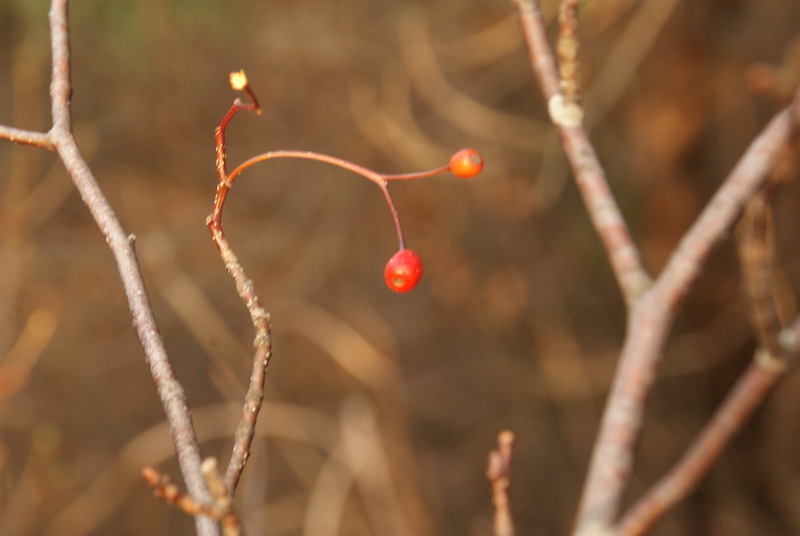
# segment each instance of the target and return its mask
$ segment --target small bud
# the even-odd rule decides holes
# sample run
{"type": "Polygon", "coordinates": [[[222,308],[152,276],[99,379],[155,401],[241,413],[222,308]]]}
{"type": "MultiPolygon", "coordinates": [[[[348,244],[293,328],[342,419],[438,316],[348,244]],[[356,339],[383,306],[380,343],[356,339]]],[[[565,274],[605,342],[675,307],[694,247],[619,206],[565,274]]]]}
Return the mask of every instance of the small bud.
{"type": "Polygon", "coordinates": [[[248,81],[244,69],[239,71],[230,73],[229,78],[230,83],[231,87],[235,90],[242,90],[248,85],[248,81]]]}

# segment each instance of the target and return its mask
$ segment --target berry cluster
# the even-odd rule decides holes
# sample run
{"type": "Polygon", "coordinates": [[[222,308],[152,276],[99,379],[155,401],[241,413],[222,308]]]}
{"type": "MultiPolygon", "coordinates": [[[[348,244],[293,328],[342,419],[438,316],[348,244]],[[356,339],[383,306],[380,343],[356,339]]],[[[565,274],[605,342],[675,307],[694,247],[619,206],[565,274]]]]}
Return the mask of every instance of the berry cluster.
{"type": "Polygon", "coordinates": [[[374,182],[382,191],[395,224],[400,246],[399,250],[387,263],[384,273],[386,282],[390,289],[400,293],[407,292],[413,289],[419,281],[423,271],[421,260],[417,254],[406,247],[400,221],[388,188],[388,183],[392,181],[424,178],[449,172],[459,178],[468,179],[476,176],[482,171],[484,163],[481,154],[473,149],[462,149],[454,154],[447,165],[427,171],[392,175],[382,174],[348,161],[319,153],[299,151],[272,151],[255,156],[244,162],[228,174],[227,172],[225,142],[225,130],[232,117],[241,109],[259,113],[261,109],[243,71],[230,74],[230,83],[233,89],[242,91],[248,96],[249,102],[245,103],[237,99],[216,130],[217,152],[217,164],[219,180],[212,213],[207,222],[214,237],[223,237],[221,219],[222,211],[227,194],[236,178],[247,169],[257,163],[276,158],[293,158],[319,161],[349,170],[374,182]]]}

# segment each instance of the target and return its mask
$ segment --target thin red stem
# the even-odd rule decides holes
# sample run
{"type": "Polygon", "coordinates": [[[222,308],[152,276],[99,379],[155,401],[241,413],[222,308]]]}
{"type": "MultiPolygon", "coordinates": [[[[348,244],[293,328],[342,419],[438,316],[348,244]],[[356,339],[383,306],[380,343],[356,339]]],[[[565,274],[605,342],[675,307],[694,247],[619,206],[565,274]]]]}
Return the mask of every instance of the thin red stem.
{"type": "MultiPolygon", "coordinates": [[[[387,181],[392,180],[411,179],[427,177],[449,171],[449,165],[427,171],[402,175],[386,175],[378,173],[365,167],[337,157],[309,151],[279,150],[260,154],[245,161],[228,174],[226,180],[219,182],[213,208],[209,221],[221,229],[221,220],[223,208],[228,192],[236,178],[249,168],[258,163],[277,158],[291,158],[309,160],[321,162],[345,169],[361,176],[373,182],[382,190],[394,222],[401,250],[405,248],[405,240],[397,211],[387,187],[387,181]]],[[[236,110],[232,108],[226,116],[228,122],[236,110]]],[[[218,141],[220,130],[223,134],[225,125],[221,124],[217,130],[218,141]]],[[[218,155],[218,169],[221,161],[224,171],[224,152],[221,160],[218,155]]],[[[219,153],[220,145],[216,145],[219,153]]],[[[224,151],[224,141],[221,149],[224,151]]]]}
{"type": "Polygon", "coordinates": [[[397,210],[389,193],[386,185],[384,183],[381,188],[393,219],[398,237],[400,250],[406,249],[405,241],[397,210]]]}
{"type": "Polygon", "coordinates": [[[446,165],[441,167],[430,170],[420,172],[389,175],[383,175],[383,177],[386,181],[405,180],[410,180],[430,177],[450,171],[450,165],[446,165]]]}
{"type": "Polygon", "coordinates": [[[216,159],[216,164],[220,183],[225,183],[227,176],[227,157],[225,143],[225,135],[227,127],[229,123],[239,110],[251,111],[260,115],[261,110],[260,106],[255,96],[248,85],[242,91],[246,91],[252,102],[250,103],[244,103],[239,99],[235,99],[231,107],[218,126],[215,131],[216,159]]]}

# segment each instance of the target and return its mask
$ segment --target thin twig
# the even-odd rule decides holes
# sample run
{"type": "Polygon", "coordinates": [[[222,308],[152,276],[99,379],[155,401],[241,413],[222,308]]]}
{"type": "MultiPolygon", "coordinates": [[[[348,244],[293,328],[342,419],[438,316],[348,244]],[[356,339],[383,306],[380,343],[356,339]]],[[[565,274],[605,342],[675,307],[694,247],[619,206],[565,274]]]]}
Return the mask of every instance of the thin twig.
{"type": "Polygon", "coordinates": [[[270,317],[256,294],[252,280],[248,278],[241,264],[226,239],[221,227],[212,222],[208,224],[214,241],[218,248],[225,267],[235,282],[237,292],[245,304],[249,312],[255,329],[253,366],[249,385],[245,398],[242,417],[234,435],[234,445],[224,479],[229,492],[233,496],[250,452],[250,448],[255,432],[255,425],[263,402],[266,371],[271,355],[271,338],[270,317]]]}
{"type": "Polygon", "coordinates": [[[19,129],[11,127],[0,125],[0,139],[4,139],[16,143],[24,145],[29,145],[50,150],[54,150],[48,133],[39,132],[19,129]]]}
{"type": "Polygon", "coordinates": [[[176,506],[185,513],[193,517],[204,516],[221,521],[223,536],[241,536],[240,522],[233,509],[231,498],[228,494],[227,489],[217,469],[217,463],[215,458],[208,458],[203,463],[201,468],[205,479],[211,491],[213,502],[209,504],[198,501],[193,498],[182,493],[179,488],[170,481],[169,477],[163,474],[153,467],[144,467],[141,471],[141,475],[153,490],[155,495],[176,506]]]}
{"type": "Polygon", "coordinates": [[[201,469],[214,501],[215,506],[219,513],[218,517],[221,522],[223,536],[241,536],[241,528],[239,520],[233,509],[233,501],[228,489],[219,472],[216,458],[210,457],[203,461],[201,469]]]}
{"type": "MultiPolygon", "coordinates": [[[[105,238],[115,258],[132,315],[134,328],[144,349],[146,359],[166,413],[181,470],[192,497],[198,501],[209,501],[210,496],[200,469],[199,447],[183,389],[176,378],[159,333],[138,265],[132,241],[124,231],[81,154],[73,137],[70,108],[71,86],[71,75],[67,0],[53,0],[49,14],[52,45],[52,72],[50,89],[53,126],[47,134],[0,126],[0,138],[56,151],[105,238]]],[[[196,519],[198,534],[211,536],[219,533],[216,523],[202,516],[196,519]]]]}
{"type": "Polygon", "coordinates": [[[246,274],[242,265],[230,246],[223,231],[221,218],[225,199],[232,185],[233,178],[227,174],[227,155],[225,143],[226,129],[230,121],[240,109],[260,113],[261,108],[254,94],[250,89],[243,71],[231,74],[231,85],[236,89],[245,91],[251,101],[247,104],[236,99],[228,112],[220,123],[215,132],[216,150],[216,163],[218,174],[218,183],[212,213],[207,220],[207,225],[212,235],[213,240],[219,251],[226,269],[234,280],[237,292],[248,310],[255,330],[253,363],[250,381],[245,397],[242,415],[234,436],[234,444],[225,475],[225,482],[229,495],[233,496],[250,453],[257,419],[263,403],[266,371],[271,355],[271,336],[270,317],[256,293],[253,282],[246,274]]]}
{"type": "Polygon", "coordinates": [[[495,508],[494,519],[494,536],[514,536],[515,533],[508,492],[510,481],[510,467],[513,454],[514,438],[513,432],[507,430],[500,433],[497,440],[497,448],[491,451],[488,457],[487,470],[487,476],[492,486],[492,502],[495,508]]]}
{"type": "Polygon", "coordinates": [[[147,466],[141,469],[141,475],[148,485],[152,488],[155,495],[176,506],[185,513],[191,516],[196,516],[203,515],[212,518],[219,518],[220,514],[215,505],[202,503],[187,495],[183,494],[177,486],[171,482],[168,476],[163,474],[155,468],[147,466]]]}
{"type": "Polygon", "coordinates": [[[522,25],[529,51],[532,66],[549,107],[551,118],[559,132],[566,153],[594,226],[603,242],[616,278],[628,304],[632,305],[650,285],[650,279],[642,263],[638,249],[633,242],[621,212],[610,190],[606,176],[580,119],[581,113],[576,103],[564,103],[564,98],[559,89],[560,82],[553,54],[548,42],[542,15],[535,0],[514,0],[519,9],[522,25]]]}

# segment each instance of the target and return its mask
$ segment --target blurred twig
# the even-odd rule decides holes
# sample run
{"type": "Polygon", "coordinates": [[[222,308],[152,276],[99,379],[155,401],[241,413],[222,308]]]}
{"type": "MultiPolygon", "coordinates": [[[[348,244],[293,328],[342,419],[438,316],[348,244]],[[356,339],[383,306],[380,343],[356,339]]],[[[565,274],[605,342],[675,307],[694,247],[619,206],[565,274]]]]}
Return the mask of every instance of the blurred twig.
{"type": "Polygon", "coordinates": [[[168,477],[152,467],[146,467],[142,469],[141,473],[146,482],[150,485],[156,495],[175,505],[190,516],[196,517],[202,515],[221,521],[223,536],[240,536],[241,532],[238,519],[233,511],[231,498],[227,492],[227,488],[218,471],[217,463],[215,458],[208,458],[203,462],[201,469],[215,501],[211,504],[204,504],[182,493],[176,485],[172,484],[168,477]]]}
{"type": "Polygon", "coordinates": [[[780,355],[778,336],[781,328],[777,310],[773,297],[773,280],[772,275],[774,251],[774,226],[771,203],[772,189],[760,192],[748,203],[743,217],[741,234],[739,238],[739,253],[744,279],[744,287],[749,299],[753,324],[760,344],[773,355],[780,355]]]}
{"type": "Polygon", "coordinates": [[[58,317],[52,310],[40,309],[35,311],[29,316],[25,326],[7,355],[0,365],[0,405],[26,385],[30,372],[52,339],[58,322],[58,317]]]}
{"type": "Polygon", "coordinates": [[[494,536],[514,536],[515,532],[510,509],[510,502],[508,494],[508,490],[510,483],[510,468],[513,452],[514,434],[507,430],[500,433],[497,440],[497,448],[491,451],[488,457],[487,470],[487,476],[492,486],[492,501],[495,509],[494,518],[494,536]]]}
{"type": "Polygon", "coordinates": [[[399,20],[398,28],[403,64],[408,71],[412,82],[420,97],[438,114],[456,126],[480,139],[495,141],[522,148],[528,148],[540,144],[545,132],[545,124],[515,115],[497,111],[486,106],[453,86],[447,79],[440,66],[432,45],[428,20],[419,9],[408,9],[399,20]]]}
{"type": "MultiPolygon", "coordinates": [[[[67,0],[53,0],[49,14],[52,45],[51,103],[53,127],[46,133],[25,131],[9,127],[0,127],[0,138],[56,151],[103,234],[116,260],[133,319],[133,324],[142,345],[168,419],[179,463],[190,494],[195,500],[210,501],[211,498],[200,470],[199,448],[183,388],[176,378],[159,333],[138,265],[132,240],[123,229],[76,144],[72,131],[70,100],[72,94],[67,0]]],[[[206,518],[200,517],[196,520],[198,533],[204,535],[218,534],[216,523],[206,518]]]]}
{"type": "Polygon", "coordinates": [[[586,91],[585,105],[587,113],[587,121],[590,127],[603,121],[621,98],[641,67],[643,61],[652,48],[655,41],[662,33],[673,12],[674,12],[680,0],[646,0],[635,3],[637,8],[616,40],[613,47],[605,58],[586,91]]]}
{"type": "Polygon", "coordinates": [[[578,55],[580,43],[578,33],[578,0],[559,0],[559,35],[556,49],[558,54],[559,62],[560,88],[567,104],[580,102],[580,73],[578,55]]]}

